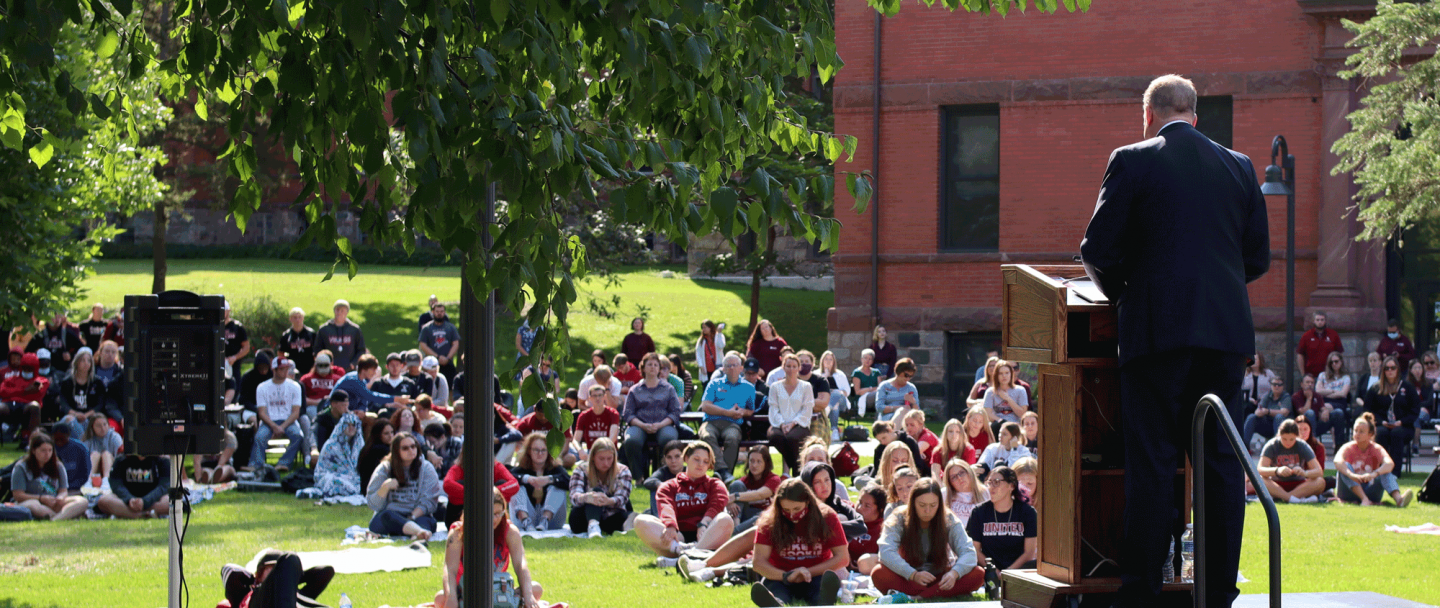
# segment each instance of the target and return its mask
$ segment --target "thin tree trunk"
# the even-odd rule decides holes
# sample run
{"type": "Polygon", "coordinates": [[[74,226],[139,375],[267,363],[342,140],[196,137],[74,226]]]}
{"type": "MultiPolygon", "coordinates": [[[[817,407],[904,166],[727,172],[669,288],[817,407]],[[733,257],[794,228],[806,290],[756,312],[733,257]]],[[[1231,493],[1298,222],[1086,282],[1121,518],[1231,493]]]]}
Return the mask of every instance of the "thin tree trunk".
{"type": "Polygon", "coordinates": [[[776,234],[775,226],[771,225],[767,230],[764,248],[759,254],[761,262],[752,271],[749,327],[753,330],[757,325],[759,319],[760,293],[762,279],[768,273],[771,262],[776,234]]]}
{"type": "Polygon", "coordinates": [[[156,203],[154,207],[155,218],[154,223],[154,233],[152,238],[153,254],[153,275],[152,292],[157,294],[166,290],[167,261],[166,248],[166,239],[168,228],[168,214],[165,203],[162,199],[156,203]]]}

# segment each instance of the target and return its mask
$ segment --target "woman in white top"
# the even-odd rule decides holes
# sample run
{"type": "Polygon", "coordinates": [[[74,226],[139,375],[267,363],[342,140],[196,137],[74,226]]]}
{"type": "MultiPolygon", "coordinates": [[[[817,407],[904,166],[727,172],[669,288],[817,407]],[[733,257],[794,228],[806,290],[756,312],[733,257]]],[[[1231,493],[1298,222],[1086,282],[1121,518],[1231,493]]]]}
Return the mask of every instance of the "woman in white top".
{"type": "Polygon", "coordinates": [[[725,337],[719,332],[724,329],[724,324],[718,324],[708,319],[701,323],[702,333],[695,345],[696,363],[699,372],[694,376],[702,387],[709,382],[711,376],[721,371],[723,360],[726,355],[725,349],[726,343],[725,337]]]}
{"type": "Polygon", "coordinates": [[[827,381],[830,386],[828,411],[831,425],[833,432],[832,441],[839,441],[838,423],[841,410],[849,410],[849,402],[848,398],[851,392],[851,385],[848,377],[837,368],[837,360],[832,350],[827,350],[822,353],[819,360],[819,374],[821,378],[827,381]]]}
{"type": "Polygon", "coordinates": [[[984,394],[983,406],[992,425],[992,430],[1006,422],[1019,423],[1021,417],[1029,408],[1027,391],[1014,383],[1014,371],[1009,362],[1000,359],[991,374],[990,385],[984,394]]]}
{"type": "Polygon", "coordinates": [[[1336,430],[1334,439],[1341,445],[1348,440],[1346,432],[1350,427],[1348,416],[1350,399],[1352,392],[1351,378],[1344,368],[1344,360],[1339,352],[1331,352],[1328,357],[1325,368],[1319,375],[1316,381],[1315,391],[1323,398],[1325,404],[1319,415],[1320,423],[1317,427],[1336,430]]]}
{"type": "Polygon", "coordinates": [[[1001,465],[1010,466],[1022,458],[1034,455],[1023,443],[1023,432],[1018,423],[1006,422],[1001,428],[997,443],[993,443],[987,446],[976,464],[983,469],[979,476],[985,478],[990,471],[1001,465]]]}
{"type": "Polygon", "coordinates": [[[1258,405],[1259,401],[1269,389],[1270,381],[1277,376],[1273,371],[1269,370],[1261,353],[1255,353],[1253,364],[1249,367],[1242,381],[1242,394],[1250,401],[1252,409],[1258,405]]]}
{"type": "Polygon", "coordinates": [[[1375,352],[1370,352],[1367,356],[1368,373],[1360,377],[1359,381],[1356,385],[1355,393],[1356,397],[1355,402],[1358,407],[1362,407],[1365,405],[1364,396],[1368,393],[1369,389],[1378,385],[1381,377],[1381,356],[1375,352]]]}
{"type": "Polygon", "coordinates": [[[800,360],[792,353],[784,356],[782,360],[783,377],[770,385],[769,394],[770,413],[769,418],[770,428],[767,433],[769,445],[779,451],[789,471],[799,472],[799,448],[810,433],[809,427],[813,409],[814,395],[811,383],[799,380],[800,360]]]}

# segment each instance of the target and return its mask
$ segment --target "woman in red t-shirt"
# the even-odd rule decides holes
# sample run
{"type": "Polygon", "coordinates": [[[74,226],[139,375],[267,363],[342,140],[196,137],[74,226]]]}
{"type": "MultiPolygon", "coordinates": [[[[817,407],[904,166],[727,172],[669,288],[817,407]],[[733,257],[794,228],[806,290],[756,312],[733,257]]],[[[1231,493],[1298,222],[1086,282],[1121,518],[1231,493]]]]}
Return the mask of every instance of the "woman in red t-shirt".
{"type": "Polygon", "coordinates": [[[857,510],[867,526],[867,533],[851,538],[848,547],[852,562],[850,567],[863,574],[868,574],[878,563],[878,544],[884,524],[884,512],[888,499],[885,489],[875,484],[871,484],[862,490],[857,505],[857,510]]]}
{"type": "Polygon", "coordinates": [[[944,467],[950,460],[961,459],[968,463],[972,463],[976,460],[977,452],[966,440],[965,432],[961,422],[955,419],[950,419],[944,426],[939,443],[934,449],[930,457],[932,473],[935,478],[943,482],[945,478],[944,467]]]}
{"type": "MultiPolygon", "coordinates": [[[[501,489],[497,487],[494,493],[493,519],[496,523],[494,531],[493,572],[498,573],[506,572],[513,563],[516,589],[525,608],[536,607],[544,591],[541,585],[531,579],[520,532],[510,521],[501,489]]],[[[441,608],[459,608],[463,595],[462,583],[464,570],[463,557],[464,522],[463,518],[451,525],[445,549],[445,574],[442,580],[443,588],[436,596],[434,605],[441,608]]],[[[487,585],[486,592],[491,588],[487,585]]]]}
{"type": "Polygon", "coordinates": [[[1398,507],[1407,507],[1414,497],[1413,490],[1400,491],[1397,478],[1393,473],[1395,466],[1392,456],[1380,445],[1374,441],[1376,425],[1373,413],[1366,412],[1354,423],[1352,440],[1337,450],[1335,461],[1338,485],[1336,494],[1342,501],[1369,506],[1380,505],[1384,493],[1389,493],[1398,507]]]}
{"type": "Polygon", "coordinates": [[[741,531],[751,528],[758,519],[769,507],[778,487],[785,477],[773,473],[773,463],[770,457],[768,445],[751,446],[747,451],[745,475],[732,481],[729,487],[731,494],[731,500],[727,510],[732,518],[739,523],[736,528],[741,531]]]}
{"type": "Polygon", "coordinates": [[[713,463],[713,455],[710,446],[702,441],[691,441],[682,453],[686,468],[674,478],[663,483],[656,492],[658,516],[643,514],[636,517],[634,530],[643,543],[658,555],[657,566],[668,568],[675,566],[675,557],[689,548],[715,550],[729,538],[734,528],[735,522],[725,509],[729,501],[729,494],[723,482],[708,475],[713,463]]]}
{"type": "Polygon", "coordinates": [[[762,377],[781,365],[781,350],[788,344],[777,332],[772,322],[767,319],[761,319],[748,339],[746,347],[746,356],[754,358],[759,362],[762,377]]]}
{"type": "MultiPolygon", "coordinates": [[[[966,440],[977,455],[983,452],[988,445],[995,442],[994,432],[989,425],[986,411],[981,405],[968,409],[963,426],[966,440]]],[[[974,464],[974,459],[968,459],[970,464],[974,464]]]]}
{"type": "Polygon", "coordinates": [[[903,423],[907,434],[916,441],[928,462],[935,463],[934,453],[940,442],[939,438],[931,431],[925,427],[926,416],[922,410],[916,409],[906,413],[903,419],[903,423]]]}
{"type": "Polygon", "coordinates": [[[788,479],[779,486],[775,502],[761,518],[756,530],[752,568],[765,580],[752,586],[751,597],[757,606],[779,606],[796,601],[805,601],[811,605],[826,606],[835,604],[841,581],[837,573],[843,573],[850,561],[847,541],[838,515],[830,508],[820,504],[808,485],[799,479],[788,479]]]}

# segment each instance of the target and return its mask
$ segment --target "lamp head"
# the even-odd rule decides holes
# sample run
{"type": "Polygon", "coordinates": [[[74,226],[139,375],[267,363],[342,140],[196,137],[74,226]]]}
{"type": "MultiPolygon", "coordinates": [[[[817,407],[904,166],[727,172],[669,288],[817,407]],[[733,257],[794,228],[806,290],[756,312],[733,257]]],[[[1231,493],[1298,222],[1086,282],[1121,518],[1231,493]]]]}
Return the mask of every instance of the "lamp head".
{"type": "Polygon", "coordinates": [[[1261,187],[1262,194],[1267,196],[1276,195],[1282,196],[1291,194],[1290,188],[1284,179],[1284,175],[1283,170],[1280,166],[1272,164],[1267,167],[1265,173],[1265,181],[1261,187]]]}

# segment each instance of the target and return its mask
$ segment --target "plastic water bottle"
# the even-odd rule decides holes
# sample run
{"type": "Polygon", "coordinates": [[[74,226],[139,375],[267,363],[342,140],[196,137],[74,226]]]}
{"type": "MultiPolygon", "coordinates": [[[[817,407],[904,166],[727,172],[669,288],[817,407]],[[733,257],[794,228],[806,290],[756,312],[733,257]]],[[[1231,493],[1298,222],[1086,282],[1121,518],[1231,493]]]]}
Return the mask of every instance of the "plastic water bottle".
{"type": "Polygon", "coordinates": [[[1180,582],[1187,583],[1194,583],[1194,529],[1193,524],[1187,524],[1187,527],[1181,539],[1181,563],[1180,582]]]}
{"type": "Polygon", "coordinates": [[[338,608],[353,608],[352,603],[348,595],[342,592],[339,601],[338,608]]]}
{"type": "Polygon", "coordinates": [[[1168,545],[1169,551],[1167,558],[1162,567],[1162,579],[1163,583],[1171,583],[1175,582],[1175,569],[1174,565],[1175,551],[1175,540],[1172,536],[1168,545]]]}

